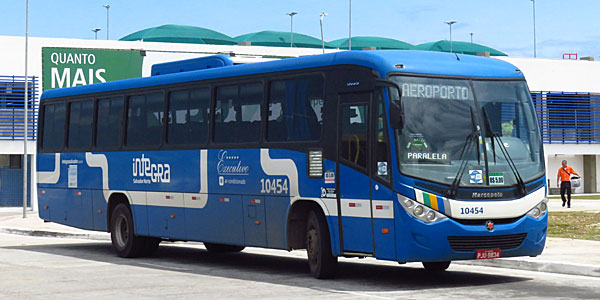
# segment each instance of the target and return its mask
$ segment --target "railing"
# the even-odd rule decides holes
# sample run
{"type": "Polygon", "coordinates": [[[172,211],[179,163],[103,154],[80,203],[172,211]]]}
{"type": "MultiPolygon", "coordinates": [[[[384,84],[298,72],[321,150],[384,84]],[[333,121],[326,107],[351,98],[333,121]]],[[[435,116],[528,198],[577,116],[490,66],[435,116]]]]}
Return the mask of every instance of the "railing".
{"type": "Polygon", "coordinates": [[[600,144],[600,94],[594,93],[575,93],[559,92],[541,91],[531,93],[540,125],[543,142],[547,144],[551,143],[572,144],[600,144]]]}
{"type": "MultiPolygon", "coordinates": [[[[23,140],[24,136],[24,116],[25,76],[0,76],[0,140],[23,140]]],[[[37,135],[38,106],[39,107],[38,91],[39,80],[37,76],[28,76],[28,115],[27,119],[28,123],[28,139],[35,140],[37,135]]]]}

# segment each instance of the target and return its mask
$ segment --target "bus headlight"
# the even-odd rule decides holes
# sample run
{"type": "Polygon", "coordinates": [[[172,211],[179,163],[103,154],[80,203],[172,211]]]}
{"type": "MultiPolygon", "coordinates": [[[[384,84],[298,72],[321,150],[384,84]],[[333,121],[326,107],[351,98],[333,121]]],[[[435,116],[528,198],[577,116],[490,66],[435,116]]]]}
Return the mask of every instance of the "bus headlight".
{"type": "Polygon", "coordinates": [[[538,219],[544,215],[548,209],[547,204],[548,199],[546,198],[544,198],[544,199],[527,213],[528,216],[538,219]]]}
{"type": "Polygon", "coordinates": [[[439,221],[447,218],[446,216],[438,212],[437,211],[419,203],[409,198],[402,196],[398,194],[398,199],[402,207],[412,216],[426,223],[431,223],[439,221]]]}

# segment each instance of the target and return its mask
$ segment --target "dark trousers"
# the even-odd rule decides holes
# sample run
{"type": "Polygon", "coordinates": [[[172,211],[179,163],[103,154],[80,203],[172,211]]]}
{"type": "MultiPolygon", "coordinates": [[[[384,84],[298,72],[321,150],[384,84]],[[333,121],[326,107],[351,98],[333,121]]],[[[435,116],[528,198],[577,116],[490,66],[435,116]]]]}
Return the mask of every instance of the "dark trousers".
{"type": "Polygon", "coordinates": [[[569,181],[562,181],[560,187],[560,192],[563,203],[564,205],[565,201],[570,207],[571,195],[571,182],[569,181]],[[567,194],[567,199],[565,199],[565,191],[567,194]]]}

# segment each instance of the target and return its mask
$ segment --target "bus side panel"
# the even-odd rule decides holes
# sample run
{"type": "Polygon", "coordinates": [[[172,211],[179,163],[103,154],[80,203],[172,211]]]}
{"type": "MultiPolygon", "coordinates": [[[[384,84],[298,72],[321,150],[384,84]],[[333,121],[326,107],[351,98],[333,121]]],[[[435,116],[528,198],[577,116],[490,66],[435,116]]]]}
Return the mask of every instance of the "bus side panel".
{"type": "Polygon", "coordinates": [[[66,224],[71,226],[83,229],[93,229],[92,204],[92,191],[87,189],[71,189],[68,193],[68,200],[66,208],[67,213],[67,217],[66,224]]]}
{"type": "Polygon", "coordinates": [[[267,243],[267,247],[281,249],[286,249],[286,228],[281,224],[286,224],[289,207],[289,197],[265,197],[266,217],[267,243]]]}
{"type": "Polygon", "coordinates": [[[107,231],[108,227],[107,226],[107,217],[106,213],[107,207],[107,203],[104,197],[102,190],[91,190],[92,202],[93,227],[93,229],[100,231],[107,231]]]}
{"type": "Polygon", "coordinates": [[[207,203],[204,208],[186,208],[185,215],[187,234],[187,240],[228,244],[244,245],[244,228],[242,203],[240,195],[229,195],[209,194],[207,203]]]}
{"type": "Polygon", "coordinates": [[[338,217],[336,216],[327,216],[328,225],[329,225],[331,243],[332,251],[333,255],[337,256],[341,255],[340,245],[339,238],[339,234],[338,217]]]}
{"type": "MultiPolygon", "coordinates": [[[[150,193],[146,193],[147,207],[146,205],[148,228],[148,234],[152,236],[176,239],[186,239],[185,214],[183,195],[182,193],[150,193]],[[165,206],[165,200],[168,202],[169,206],[165,206]],[[155,205],[159,203],[164,203],[161,205],[155,205]]],[[[141,222],[144,218],[140,216],[135,217],[141,222]]]]}
{"type": "Polygon", "coordinates": [[[394,199],[395,193],[389,188],[375,181],[371,181],[373,186],[371,190],[373,199],[372,210],[373,208],[373,227],[375,250],[375,256],[377,259],[396,260],[396,242],[394,226],[394,199]]]}
{"type": "Polygon", "coordinates": [[[67,200],[69,190],[61,188],[49,188],[45,189],[45,193],[43,197],[48,204],[48,209],[50,218],[49,220],[53,222],[61,224],[65,224],[66,214],[65,207],[67,200]]]}

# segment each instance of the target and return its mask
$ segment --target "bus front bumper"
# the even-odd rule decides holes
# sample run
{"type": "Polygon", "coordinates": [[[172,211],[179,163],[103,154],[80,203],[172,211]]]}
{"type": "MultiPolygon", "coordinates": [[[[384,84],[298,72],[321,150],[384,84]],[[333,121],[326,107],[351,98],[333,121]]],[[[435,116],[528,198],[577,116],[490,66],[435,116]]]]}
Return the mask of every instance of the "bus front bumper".
{"type": "Polygon", "coordinates": [[[465,225],[449,218],[433,223],[425,223],[412,217],[401,207],[397,204],[396,237],[397,261],[404,262],[470,260],[477,259],[477,250],[500,249],[500,257],[531,256],[536,256],[542,253],[545,243],[547,230],[548,216],[547,211],[538,219],[526,215],[511,223],[503,224],[495,224],[493,230],[488,230],[483,219],[482,224],[472,225],[465,225]]]}

